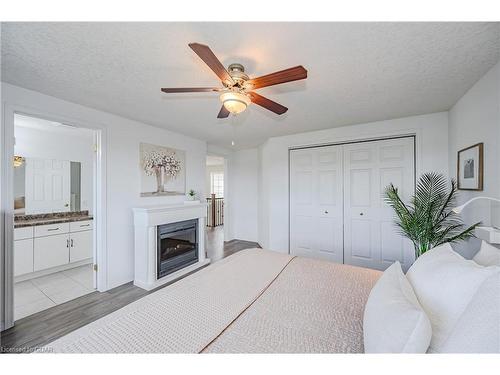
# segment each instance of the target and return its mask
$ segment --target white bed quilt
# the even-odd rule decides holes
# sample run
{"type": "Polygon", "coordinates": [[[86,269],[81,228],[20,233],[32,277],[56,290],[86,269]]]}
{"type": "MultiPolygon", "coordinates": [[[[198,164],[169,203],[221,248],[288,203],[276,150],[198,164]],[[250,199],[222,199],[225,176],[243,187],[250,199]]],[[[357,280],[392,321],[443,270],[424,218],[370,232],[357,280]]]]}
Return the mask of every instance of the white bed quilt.
{"type": "Polygon", "coordinates": [[[382,273],[377,271],[317,260],[297,257],[259,249],[249,249],[237,253],[173,284],[157,291],[111,314],[73,332],[47,345],[44,351],[79,353],[246,353],[306,353],[350,353],[363,352],[362,316],[369,292],[382,273]]]}
{"type": "Polygon", "coordinates": [[[254,301],[290,261],[293,256],[253,249],[235,254],[171,285],[138,300],[47,345],[48,352],[90,353],[198,353],[213,340],[242,312],[254,301]],[[228,285],[238,285],[229,289],[228,285]]]}

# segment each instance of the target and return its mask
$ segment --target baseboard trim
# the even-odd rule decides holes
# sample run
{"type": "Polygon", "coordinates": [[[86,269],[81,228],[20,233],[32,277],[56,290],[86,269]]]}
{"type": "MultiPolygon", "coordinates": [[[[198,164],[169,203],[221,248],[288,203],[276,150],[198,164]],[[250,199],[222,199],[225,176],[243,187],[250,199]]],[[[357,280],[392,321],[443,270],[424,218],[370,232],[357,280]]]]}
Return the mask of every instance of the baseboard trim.
{"type": "Polygon", "coordinates": [[[32,279],[39,277],[45,276],[50,274],[63,271],[82,266],[88,264],[92,264],[92,258],[88,258],[80,261],[67,264],[38,271],[26,274],[21,275],[14,278],[15,283],[32,279]]]}

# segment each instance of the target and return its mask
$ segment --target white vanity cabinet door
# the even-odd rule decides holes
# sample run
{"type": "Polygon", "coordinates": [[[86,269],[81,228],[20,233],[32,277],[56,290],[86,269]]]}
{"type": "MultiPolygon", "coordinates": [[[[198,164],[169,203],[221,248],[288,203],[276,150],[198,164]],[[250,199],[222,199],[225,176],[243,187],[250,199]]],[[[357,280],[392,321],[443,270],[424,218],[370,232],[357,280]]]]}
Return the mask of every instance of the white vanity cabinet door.
{"type": "Polygon", "coordinates": [[[18,240],[14,241],[14,276],[17,276],[33,272],[34,268],[33,251],[34,253],[33,242],[33,238],[18,240]]]}
{"type": "Polygon", "coordinates": [[[70,262],[75,262],[94,257],[93,256],[93,231],[79,231],[81,232],[71,233],[70,236],[70,262]]]}
{"type": "Polygon", "coordinates": [[[69,234],[61,234],[60,235],[56,235],[34,238],[34,271],[37,271],[70,263],[69,262],[69,234]]]}

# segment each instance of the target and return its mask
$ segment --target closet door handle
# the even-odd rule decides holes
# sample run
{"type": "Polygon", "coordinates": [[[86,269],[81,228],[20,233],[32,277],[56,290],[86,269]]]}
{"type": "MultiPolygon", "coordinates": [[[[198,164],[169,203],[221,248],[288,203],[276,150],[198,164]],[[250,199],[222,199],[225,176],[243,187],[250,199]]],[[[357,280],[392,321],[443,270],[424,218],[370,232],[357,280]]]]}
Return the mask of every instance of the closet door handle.
{"type": "Polygon", "coordinates": [[[362,216],[365,214],[362,212],[360,212],[359,215],[362,216]]]}
{"type": "Polygon", "coordinates": [[[326,214],[330,213],[326,210],[323,212],[326,214]]]}
{"type": "Polygon", "coordinates": [[[67,239],[67,248],[71,247],[69,245],[69,239],[67,239]]]}
{"type": "Polygon", "coordinates": [[[73,247],[73,239],[71,239],[71,247],[73,247]]]}

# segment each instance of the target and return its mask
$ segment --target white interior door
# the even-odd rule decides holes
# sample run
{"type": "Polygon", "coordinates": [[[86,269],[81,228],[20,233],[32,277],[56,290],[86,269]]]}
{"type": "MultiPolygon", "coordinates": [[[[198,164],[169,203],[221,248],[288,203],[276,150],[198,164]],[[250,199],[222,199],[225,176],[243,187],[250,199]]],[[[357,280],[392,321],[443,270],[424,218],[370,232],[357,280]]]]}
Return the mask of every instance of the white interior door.
{"type": "Polygon", "coordinates": [[[66,161],[49,159],[40,159],[26,158],[25,205],[26,214],[48,213],[55,212],[65,212],[70,210],[70,162],[66,161]]]}
{"type": "Polygon", "coordinates": [[[350,144],[344,146],[344,261],[349,264],[383,270],[398,259],[404,268],[408,268],[414,260],[413,248],[410,242],[399,234],[394,222],[393,210],[383,200],[383,194],[386,186],[392,183],[398,188],[406,202],[414,191],[415,168],[414,163],[414,137],[350,144]]]}
{"type": "Polygon", "coordinates": [[[323,147],[294,150],[290,150],[290,254],[318,258],[343,263],[343,250],[342,165],[342,146],[323,147]]]}

